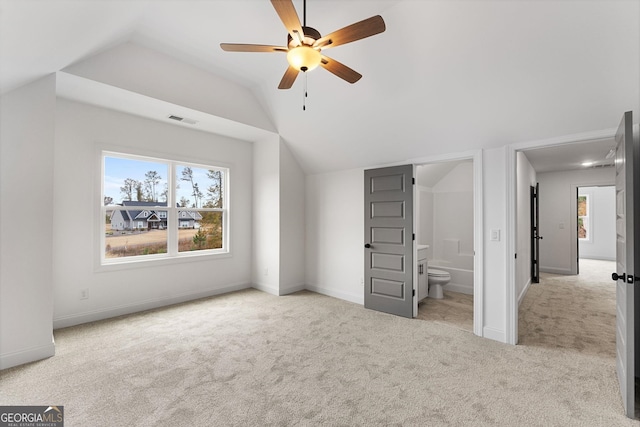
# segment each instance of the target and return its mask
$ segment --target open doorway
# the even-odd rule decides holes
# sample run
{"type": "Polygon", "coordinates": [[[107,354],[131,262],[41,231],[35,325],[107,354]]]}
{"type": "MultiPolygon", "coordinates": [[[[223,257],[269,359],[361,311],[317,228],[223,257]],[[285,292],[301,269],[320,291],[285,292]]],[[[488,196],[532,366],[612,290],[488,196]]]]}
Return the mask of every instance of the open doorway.
{"type": "Polygon", "coordinates": [[[593,141],[516,151],[516,224],[517,228],[515,278],[517,297],[517,342],[524,345],[565,348],[615,358],[615,287],[611,285],[610,275],[615,267],[615,217],[615,171],[612,160],[608,155],[614,143],[612,139],[601,139],[593,141]],[[539,283],[535,283],[529,250],[533,250],[532,240],[536,235],[545,237],[536,242],[539,246],[536,255],[538,261],[539,283]],[[534,233],[531,218],[531,186],[536,186],[536,201],[539,216],[534,233]]]}
{"type": "Polygon", "coordinates": [[[475,254],[474,215],[475,209],[474,186],[474,159],[459,160],[419,165],[416,168],[416,239],[419,262],[428,267],[419,269],[419,281],[427,274],[428,291],[425,295],[418,291],[420,298],[417,315],[418,319],[442,322],[470,332],[474,332],[474,260],[475,254]]]}

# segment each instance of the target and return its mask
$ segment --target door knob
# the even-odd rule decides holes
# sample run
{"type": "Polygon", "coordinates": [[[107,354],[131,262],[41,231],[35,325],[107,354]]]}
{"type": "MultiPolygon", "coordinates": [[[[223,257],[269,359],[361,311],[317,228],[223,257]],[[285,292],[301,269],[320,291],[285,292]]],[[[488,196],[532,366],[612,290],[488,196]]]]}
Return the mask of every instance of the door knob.
{"type": "Polygon", "coordinates": [[[620,279],[624,281],[626,280],[626,276],[625,273],[623,273],[620,275],[619,275],[616,273],[612,273],[612,280],[616,281],[620,279]]]}
{"type": "Polygon", "coordinates": [[[371,248],[371,245],[368,243],[364,245],[366,249],[367,248],[371,248]]]}

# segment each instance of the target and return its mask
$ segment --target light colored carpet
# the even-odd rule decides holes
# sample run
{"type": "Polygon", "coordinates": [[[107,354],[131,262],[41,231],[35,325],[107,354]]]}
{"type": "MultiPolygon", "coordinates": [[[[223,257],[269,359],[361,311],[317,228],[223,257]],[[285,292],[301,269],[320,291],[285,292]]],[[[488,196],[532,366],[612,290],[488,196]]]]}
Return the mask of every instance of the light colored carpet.
{"type": "Polygon", "coordinates": [[[580,259],[580,274],[572,276],[541,273],[540,283],[531,285],[519,308],[519,343],[523,345],[550,348],[561,348],[571,352],[598,355],[609,358],[614,362],[616,352],[615,348],[616,332],[616,291],[615,284],[610,277],[615,270],[615,263],[610,261],[580,259]]]}
{"type": "Polygon", "coordinates": [[[638,426],[624,416],[612,359],[600,356],[538,347],[504,345],[440,323],[407,319],[367,310],[358,305],[306,291],[279,298],[252,289],[157,310],[56,331],[56,357],[0,372],[0,404],[65,405],[66,426],[146,426],[379,425],[480,426],[484,425],[553,426],[638,426]]]}

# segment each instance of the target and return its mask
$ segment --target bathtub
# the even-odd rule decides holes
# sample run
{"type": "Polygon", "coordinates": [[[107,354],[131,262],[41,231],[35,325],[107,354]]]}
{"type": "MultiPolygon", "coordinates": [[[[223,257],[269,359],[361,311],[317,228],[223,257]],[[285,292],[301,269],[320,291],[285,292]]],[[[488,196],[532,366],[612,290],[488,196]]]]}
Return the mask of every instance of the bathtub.
{"type": "Polygon", "coordinates": [[[449,272],[452,280],[443,288],[446,290],[472,295],[473,295],[474,285],[474,274],[473,270],[469,269],[460,268],[453,266],[452,262],[445,260],[436,260],[428,260],[428,268],[433,268],[449,272]]]}

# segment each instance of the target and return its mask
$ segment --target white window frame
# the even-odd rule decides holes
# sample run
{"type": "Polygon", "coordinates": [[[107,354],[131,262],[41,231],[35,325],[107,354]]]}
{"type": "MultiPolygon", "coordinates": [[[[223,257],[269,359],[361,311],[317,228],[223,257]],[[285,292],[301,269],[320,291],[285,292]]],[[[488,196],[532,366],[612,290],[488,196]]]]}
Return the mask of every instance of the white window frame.
{"type": "Polygon", "coordinates": [[[128,264],[136,264],[161,261],[172,262],[179,260],[193,260],[199,257],[214,257],[229,256],[230,252],[229,245],[230,240],[229,211],[229,197],[230,167],[211,164],[201,164],[181,160],[126,153],[120,151],[100,150],[100,156],[101,172],[99,176],[101,193],[100,201],[104,200],[105,157],[112,157],[157,163],[167,165],[167,180],[168,190],[166,206],[158,206],[158,210],[166,211],[167,227],[167,252],[163,254],[143,255],[114,258],[105,258],[105,245],[104,219],[107,210],[113,211],[117,210],[122,211],[131,210],[131,207],[108,205],[100,204],[100,215],[102,215],[102,222],[98,221],[98,232],[100,236],[99,256],[100,262],[100,267],[107,266],[120,266],[128,264]],[[176,171],[178,166],[182,167],[186,166],[194,168],[219,170],[223,172],[224,179],[222,184],[223,204],[222,208],[178,208],[176,201],[176,171]],[[178,210],[210,211],[222,213],[222,248],[216,249],[204,249],[193,251],[178,252],[178,243],[179,225],[178,210]]]}
{"type": "MultiPolygon", "coordinates": [[[[580,218],[583,218],[583,224],[585,228],[586,232],[586,238],[580,238],[578,232],[578,240],[581,242],[591,242],[592,238],[591,211],[591,203],[590,198],[591,200],[590,194],[584,193],[578,193],[578,199],[584,196],[586,203],[586,215],[582,216],[578,215],[577,218],[578,218],[577,222],[579,227],[580,218]]],[[[579,200],[577,204],[579,205],[579,200]]]]}

